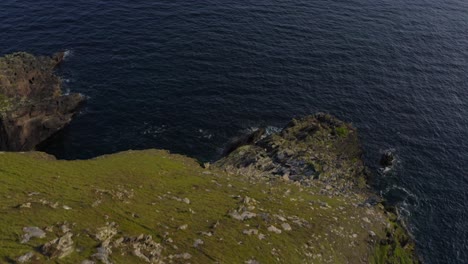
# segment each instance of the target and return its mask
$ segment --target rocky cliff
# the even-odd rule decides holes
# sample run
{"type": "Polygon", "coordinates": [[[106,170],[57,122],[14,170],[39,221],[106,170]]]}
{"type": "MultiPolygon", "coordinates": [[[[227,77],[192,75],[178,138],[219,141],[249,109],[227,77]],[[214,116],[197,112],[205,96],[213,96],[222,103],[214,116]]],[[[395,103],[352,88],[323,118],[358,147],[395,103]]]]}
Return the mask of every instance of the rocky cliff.
{"type": "Polygon", "coordinates": [[[130,151],[83,161],[58,161],[45,153],[0,153],[0,215],[0,261],[28,263],[251,263],[418,263],[411,240],[399,223],[396,215],[384,207],[379,198],[374,196],[366,183],[368,172],[363,164],[356,130],[350,125],[328,115],[320,114],[294,120],[279,133],[267,135],[260,131],[230,148],[230,153],[218,162],[202,166],[193,159],[159,150],[130,151]]]}
{"type": "Polygon", "coordinates": [[[64,53],[59,53],[51,57],[36,57],[27,53],[20,52],[0,57],[0,150],[21,151],[30,150],[69,123],[84,99],[81,94],[61,94],[61,79],[54,74],[54,68],[63,61],[64,53]]]}

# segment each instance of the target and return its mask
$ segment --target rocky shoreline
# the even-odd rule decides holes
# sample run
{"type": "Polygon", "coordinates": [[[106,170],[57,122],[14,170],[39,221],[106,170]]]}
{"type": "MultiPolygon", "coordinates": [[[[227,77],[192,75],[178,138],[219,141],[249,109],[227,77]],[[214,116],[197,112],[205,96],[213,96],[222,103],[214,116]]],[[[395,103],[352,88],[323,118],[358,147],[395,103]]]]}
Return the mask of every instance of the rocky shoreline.
{"type": "Polygon", "coordinates": [[[80,105],[85,99],[83,95],[74,93],[70,94],[63,94],[61,90],[62,80],[54,74],[54,69],[64,60],[64,53],[60,52],[51,57],[36,57],[27,53],[19,52],[0,57],[0,150],[17,151],[26,151],[30,150],[57,132],[69,123],[77,112],[80,105]]]}
{"type": "MultiPolygon", "coordinates": [[[[372,210],[381,217],[386,218],[393,224],[386,224],[386,237],[376,240],[373,246],[385,248],[385,256],[382,263],[401,263],[401,259],[395,258],[394,254],[401,250],[407,250],[411,260],[419,263],[419,258],[414,250],[414,242],[405,229],[394,207],[388,206],[382,198],[374,193],[367,184],[373,175],[365,165],[362,158],[363,154],[356,129],[350,124],[342,121],[331,115],[322,113],[291,120],[280,132],[267,136],[262,128],[244,137],[240,141],[234,142],[229,146],[230,151],[228,155],[213,164],[232,174],[241,175],[255,181],[283,181],[318,189],[320,194],[330,197],[343,197],[353,202],[355,207],[365,207],[372,210]]],[[[382,166],[391,166],[394,158],[392,153],[384,153],[382,166]]]]}
{"type": "MultiPolygon", "coordinates": [[[[261,129],[238,140],[228,147],[223,158],[216,162],[202,166],[193,159],[159,150],[129,151],[82,161],[57,161],[53,156],[37,152],[14,153],[0,152],[0,198],[0,212],[4,217],[0,223],[0,261],[22,263],[62,262],[67,263],[251,263],[419,263],[412,240],[402,226],[396,213],[375,194],[367,184],[371,174],[363,162],[357,130],[353,126],[327,114],[321,113],[292,120],[281,132],[268,135],[261,129]]],[[[80,94],[61,95],[61,80],[52,71],[63,59],[63,53],[51,57],[35,57],[26,53],[16,53],[0,58],[0,92],[2,99],[0,130],[0,149],[18,151],[30,150],[70,122],[84,98],[80,94]]]]}

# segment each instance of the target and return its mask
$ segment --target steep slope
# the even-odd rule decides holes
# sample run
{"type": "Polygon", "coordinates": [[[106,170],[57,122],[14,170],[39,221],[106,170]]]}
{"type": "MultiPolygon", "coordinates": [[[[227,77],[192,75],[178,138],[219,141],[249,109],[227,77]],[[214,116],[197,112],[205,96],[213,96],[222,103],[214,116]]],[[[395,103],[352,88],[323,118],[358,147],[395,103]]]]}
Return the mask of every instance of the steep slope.
{"type": "Polygon", "coordinates": [[[235,150],[227,157],[213,165],[202,167],[193,159],[159,150],[131,151],[80,161],[58,161],[44,153],[0,153],[0,260],[9,262],[20,261],[62,263],[214,263],[416,263],[411,242],[392,214],[384,210],[382,205],[376,202],[361,179],[365,170],[359,157],[358,144],[346,145],[357,140],[354,129],[348,124],[341,123],[324,125],[335,118],[327,116],[322,120],[320,115],[294,121],[279,135],[271,135],[235,150]],[[319,126],[315,131],[306,129],[311,123],[319,126]],[[324,138],[324,145],[316,146],[312,143],[324,138]],[[339,131],[338,127],[346,127],[347,131],[332,133],[325,132],[339,131]],[[302,131],[305,137],[297,137],[296,131],[302,131]],[[282,158],[282,154],[286,149],[291,150],[282,158]],[[273,142],[278,147],[269,149],[273,142]]]}

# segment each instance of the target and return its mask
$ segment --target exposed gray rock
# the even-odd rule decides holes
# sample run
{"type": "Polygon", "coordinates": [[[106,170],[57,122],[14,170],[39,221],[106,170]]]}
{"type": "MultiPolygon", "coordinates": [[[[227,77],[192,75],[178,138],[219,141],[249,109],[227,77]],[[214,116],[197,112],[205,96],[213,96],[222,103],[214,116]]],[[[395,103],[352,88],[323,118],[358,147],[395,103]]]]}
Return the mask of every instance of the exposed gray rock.
{"type": "Polygon", "coordinates": [[[41,229],[37,227],[24,227],[23,230],[25,233],[22,238],[21,243],[26,243],[32,238],[44,238],[46,235],[46,233],[41,229]]]}
{"type": "Polygon", "coordinates": [[[101,262],[105,264],[110,264],[112,263],[109,258],[109,257],[112,252],[110,249],[110,248],[105,247],[101,246],[97,248],[97,253],[96,253],[91,256],[92,258],[101,262]]]}
{"type": "Polygon", "coordinates": [[[204,241],[200,239],[196,239],[193,245],[193,247],[198,248],[196,247],[200,247],[199,246],[204,244],[204,241]]]}
{"type": "Polygon", "coordinates": [[[283,230],[287,231],[291,231],[292,230],[291,226],[287,223],[282,223],[281,226],[283,229],[283,230]]]}
{"type": "Polygon", "coordinates": [[[247,211],[240,213],[238,211],[234,210],[229,213],[229,214],[231,217],[237,220],[243,221],[247,219],[253,218],[257,216],[256,213],[251,212],[247,211]]]}
{"type": "Polygon", "coordinates": [[[270,226],[269,226],[267,230],[270,232],[276,233],[277,234],[281,234],[282,232],[281,230],[272,225],[270,226]]]}
{"type": "Polygon", "coordinates": [[[243,230],[243,234],[251,236],[249,235],[256,235],[258,234],[258,230],[256,229],[250,229],[246,230],[243,230]]]}
{"type": "Polygon", "coordinates": [[[180,226],[179,225],[178,230],[186,230],[188,226],[189,225],[185,224],[180,226]]]}
{"type": "Polygon", "coordinates": [[[25,263],[29,262],[34,255],[34,252],[29,252],[17,258],[17,263],[25,263]]]}
{"type": "Polygon", "coordinates": [[[171,256],[174,258],[178,259],[182,259],[187,260],[192,258],[192,255],[188,253],[180,253],[182,254],[178,254],[171,256]]]}

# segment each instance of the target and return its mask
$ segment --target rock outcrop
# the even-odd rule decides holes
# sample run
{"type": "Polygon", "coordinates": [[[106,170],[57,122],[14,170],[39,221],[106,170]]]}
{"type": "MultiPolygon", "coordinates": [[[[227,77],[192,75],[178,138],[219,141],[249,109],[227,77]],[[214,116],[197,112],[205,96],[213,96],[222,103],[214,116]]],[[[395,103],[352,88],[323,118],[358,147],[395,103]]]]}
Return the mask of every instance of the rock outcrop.
{"type": "MultiPolygon", "coordinates": [[[[384,208],[382,199],[371,191],[367,185],[370,174],[362,159],[362,151],[356,129],[350,124],[342,121],[328,114],[318,113],[318,114],[292,120],[281,132],[265,136],[264,130],[255,131],[238,145],[234,150],[231,145],[228,155],[213,164],[231,174],[236,174],[242,177],[249,177],[251,181],[255,180],[273,182],[280,180],[288,182],[295,182],[298,186],[317,188],[320,194],[330,197],[345,197],[350,200],[354,200],[357,207],[365,207],[378,214],[384,212],[390,221],[386,228],[386,237],[380,239],[374,249],[377,257],[371,261],[378,263],[393,263],[418,262],[418,258],[413,251],[414,243],[403,228],[396,211],[391,207],[384,208]],[[403,261],[398,254],[401,250],[406,251],[408,259],[403,261]]],[[[392,166],[396,160],[392,151],[387,151],[382,158],[381,162],[382,166],[392,166]]],[[[268,231],[278,233],[283,232],[274,226],[269,226],[268,231]]],[[[241,215],[237,212],[230,216],[237,219],[241,218],[246,212],[241,215]]],[[[367,217],[360,219],[366,223],[370,221],[367,217]]],[[[327,202],[319,204],[327,209],[327,202]]],[[[284,230],[289,230],[287,226],[282,226],[284,230]]],[[[370,237],[375,237],[373,230],[370,237]]]]}
{"type": "Polygon", "coordinates": [[[28,53],[20,52],[0,57],[0,150],[25,151],[32,149],[68,124],[85,98],[80,94],[61,94],[61,79],[54,74],[54,68],[63,61],[64,53],[58,53],[51,57],[36,57],[28,53]]]}
{"type": "Polygon", "coordinates": [[[258,140],[243,144],[215,164],[230,172],[257,177],[271,178],[280,177],[287,180],[297,181],[305,185],[314,184],[317,180],[328,185],[328,189],[339,189],[344,190],[356,186],[364,187],[368,173],[361,159],[362,152],[360,146],[357,131],[349,124],[343,122],[328,114],[319,113],[315,115],[293,120],[280,132],[264,137],[253,137],[258,140]]]}

